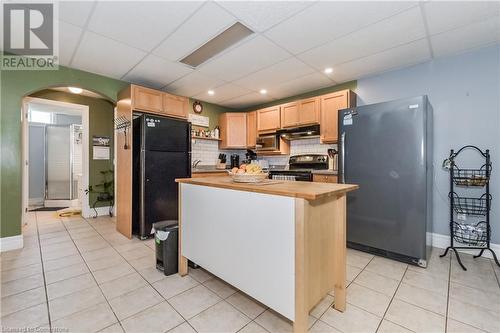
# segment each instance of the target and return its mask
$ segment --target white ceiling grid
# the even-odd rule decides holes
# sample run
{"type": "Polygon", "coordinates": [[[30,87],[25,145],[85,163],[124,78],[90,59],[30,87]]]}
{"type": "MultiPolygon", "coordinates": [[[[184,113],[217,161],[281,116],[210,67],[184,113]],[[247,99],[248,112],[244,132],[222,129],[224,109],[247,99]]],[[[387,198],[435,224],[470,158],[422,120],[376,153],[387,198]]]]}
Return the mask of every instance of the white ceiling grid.
{"type": "Polygon", "coordinates": [[[436,57],[462,52],[500,42],[500,2],[477,1],[465,2],[354,1],[350,2],[320,1],[212,1],[208,2],[180,1],[61,1],[59,6],[61,64],[229,107],[242,108],[282,98],[385,71],[424,62],[436,57]],[[177,62],[238,21],[256,32],[195,68],[177,62]],[[333,67],[333,73],[328,75],[323,73],[325,67],[333,67]],[[212,97],[206,93],[209,89],[216,91],[212,97]],[[266,95],[258,93],[262,89],[269,91],[266,95]]]}

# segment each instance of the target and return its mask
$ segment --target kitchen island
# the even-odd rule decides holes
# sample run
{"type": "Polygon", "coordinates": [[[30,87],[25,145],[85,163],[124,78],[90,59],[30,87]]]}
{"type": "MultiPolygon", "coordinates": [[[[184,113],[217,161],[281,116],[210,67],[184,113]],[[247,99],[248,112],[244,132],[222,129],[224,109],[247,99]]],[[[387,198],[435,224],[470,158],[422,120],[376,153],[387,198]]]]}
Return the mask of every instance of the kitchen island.
{"type": "Polygon", "coordinates": [[[307,332],[309,311],[330,292],[334,292],[336,310],[345,311],[346,302],[346,193],[359,188],[355,185],[278,181],[270,180],[260,184],[250,184],[234,183],[230,177],[178,178],[179,191],[179,275],[188,274],[187,259],[194,262],[292,321],[295,332],[307,332]]]}

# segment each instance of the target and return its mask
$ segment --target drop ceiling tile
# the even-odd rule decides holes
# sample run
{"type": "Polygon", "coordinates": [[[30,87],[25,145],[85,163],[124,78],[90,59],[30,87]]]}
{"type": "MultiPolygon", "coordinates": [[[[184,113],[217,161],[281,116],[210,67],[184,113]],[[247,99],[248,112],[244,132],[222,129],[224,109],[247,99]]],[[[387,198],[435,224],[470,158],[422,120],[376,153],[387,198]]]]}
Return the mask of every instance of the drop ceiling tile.
{"type": "Polygon", "coordinates": [[[317,46],[350,33],[416,5],[416,2],[397,2],[393,1],[385,2],[371,2],[343,1],[333,2],[318,2],[292,17],[272,28],[265,33],[269,38],[294,54],[300,53],[317,46]]]}
{"type": "Polygon", "coordinates": [[[199,71],[207,75],[215,77],[227,81],[232,81],[259,70],[285,59],[291,56],[286,51],[280,48],[262,36],[256,36],[256,37],[245,41],[235,47],[199,66],[199,71]]]}
{"type": "Polygon", "coordinates": [[[266,89],[270,92],[272,87],[281,83],[287,81],[312,73],[314,69],[293,57],[288,59],[242,78],[233,82],[239,85],[258,92],[261,89],[266,89]]]}
{"type": "Polygon", "coordinates": [[[381,21],[350,34],[296,56],[306,63],[318,69],[319,70],[383,51],[390,48],[423,38],[426,34],[422,16],[419,7],[415,7],[408,10],[381,21]]]}
{"type": "Polygon", "coordinates": [[[95,3],[95,1],[59,1],[57,3],[59,7],[59,20],[68,23],[75,25],[79,27],[83,27],[87,21],[88,18],[95,3]]]}
{"type": "Polygon", "coordinates": [[[500,2],[496,1],[429,1],[424,4],[424,10],[427,21],[429,32],[431,35],[462,26],[476,22],[490,16],[499,15],[500,11],[500,2]]]}
{"type": "Polygon", "coordinates": [[[273,26],[291,16],[310,5],[311,5],[312,1],[217,1],[218,4],[225,8],[249,27],[255,31],[261,32],[273,26]]]}
{"type": "Polygon", "coordinates": [[[304,93],[329,86],[333,86],[335,82],[329,79],[326,75],[316,72],[290,81],[284,82],[278,85],[271,88],[269,94],[278,99],[285,98],[304,93]]]}
{"type": "Polygon", "coordinates": [[[199,10],[185,22],[157,48],[153,52],[155,54],[169,60],[178,60],[189,54],[216,36],[234,23],[236,19],[219,6],[212,2],[208,2],[199,10]]]}
{"type": "Polygon", "coordinates": [[[486,20],[459,28],[447,31],[437,35],[431,36],[431,44],[433,49],[434,55],[438,57],[444,55],[456,53],[491,44],[500,42],[500,17],[495,16],[486,20]]]}
{"type": "Polygon", "coordinates": [[[147,53],[116,41],[88,31],[86,31],[78,48],[74,59],[72,63],[72,67],[99,74],[116,78],[120,78],[142,59],[147,53]]]}
{"type": "Polygon", "coordinates": [[[88,29],[92,31],[122,42],[129,45],[143,50],[150,51],[179,26],[183,22],[200,7],[201,2],[179,1],[143,1],[139,2],[133,1],[129,2],[125,1],[105,1],[103,2],[98,2],[89,22],[88,29]]]}
{"type": "Polygon", "coordinates": [[[220,105],[232,108],[243,108],[264,103],[269,102],[273,100],[270,96],[264,95],[257,93],[252,93],[225,101],[219,103],[220,105]]]}
{"type": "Polygon", "coordinates": [[[76,48],[83,30],[79,27],[63,22],[59,21],[59,65],[69,66],[71,58],[76,48]]]}
{"type": "Polygon", "coordinates": [[[125,75],[124,80],[158,89],[163,87],[172,82],[192,72],[193,70],[185,65],[163,59],[153,55],[149,55],[138,64],[138,65],[125,75]]]}
{"type": "Polygon", "coordinates": [[[333,69],[332,78],[338,82],[343,82],[361,78],[370,75],[383,72],[389,70],[412,65],[430,60],[430,52],[426,38],[410,43],[388,50],[366,57],[336,66],[333,69]]]}
{"type": "Polygon", "coordinates": [[[196,71],[193,72],[177,80],[165,87],[165,90],[176,94],[191,97],[202,93],[221,85],[225,83],[224,81],[203,74],[196,71]]]}
{"type": "Polygon", "coordinates": [[[231,99],[252,93],[252,91],[248,89],[239,86],[232,83],[228,83],[217,87],[213,89],[215,93],[214,95],[209,95],[206,90],[192,98],[212,103],[218,103],[225,100],[231,99]]]}

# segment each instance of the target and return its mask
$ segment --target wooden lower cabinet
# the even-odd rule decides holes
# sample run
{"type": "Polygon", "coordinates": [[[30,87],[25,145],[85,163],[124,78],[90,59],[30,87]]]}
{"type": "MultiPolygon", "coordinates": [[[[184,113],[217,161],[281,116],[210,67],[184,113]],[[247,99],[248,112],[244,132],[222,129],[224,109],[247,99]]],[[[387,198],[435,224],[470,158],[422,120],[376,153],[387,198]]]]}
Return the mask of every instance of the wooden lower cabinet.
{"type": "Polygon", "coordinates": [[[320,139],[322,143],[337,143],[339,135],[338,130],[338,111],[342,109],[353,107],[356,105],[356,97],[355,93],[349,90],[344,90],[320,96],[320,101],[321,105],[320,112],[320,139]]]}
{"type": "Polygon", "coordinates": [[[313,174],[313,180],[314,182],[331,183],[338,183],[338,176],[336,175],[331,175],[317,174],[313,174]]]}

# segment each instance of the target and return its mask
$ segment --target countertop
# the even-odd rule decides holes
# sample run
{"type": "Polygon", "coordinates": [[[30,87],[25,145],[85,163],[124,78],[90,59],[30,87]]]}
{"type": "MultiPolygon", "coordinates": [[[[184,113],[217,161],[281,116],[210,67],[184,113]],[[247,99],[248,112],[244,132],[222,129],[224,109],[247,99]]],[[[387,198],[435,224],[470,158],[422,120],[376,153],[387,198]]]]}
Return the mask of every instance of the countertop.
{"type": "Polygon", "coordinates": [[[205,165],[201,166],[198,166],[194,168],[191,169],[191,172],[194,173],[215,173],[224,172],[227,170],[227,166],[226,169],[216,169],[216,167],[215,166],[205,165]]]}
{"type": "Polygon", "coordinates": [[[359,188],[359,185],[307,182],[291,182],[275,180],[269,180],[263,183],[252,184],[244,183],[234,183],[230,177],[206,177],[204,178],[186,178],[176,179],[176,182],[181,183],[221,188],[244,191],[292,197],[301,198],[308,200],[315,200],[348,192],[359,188]]]}
{"type": "Polygon", "coordinates": [[[334,170],[314,170],[313,169],[312,174],[327,175],[338,175],[338,171],[334,170]]]}

